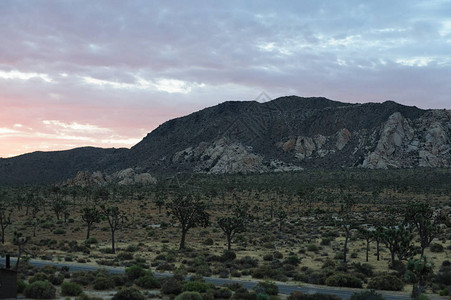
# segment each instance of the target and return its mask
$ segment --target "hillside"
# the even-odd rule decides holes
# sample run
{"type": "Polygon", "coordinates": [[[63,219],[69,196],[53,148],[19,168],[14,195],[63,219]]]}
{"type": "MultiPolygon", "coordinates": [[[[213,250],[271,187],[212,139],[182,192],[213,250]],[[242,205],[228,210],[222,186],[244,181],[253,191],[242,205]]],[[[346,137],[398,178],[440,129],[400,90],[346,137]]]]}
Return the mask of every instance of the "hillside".
{"type": "Polygon", "coordinates": [[[230,101],[178,118],[167,121],[151,132],[139,143],[130,149],[109,149],[85,148],[56,152],[38,152],[0,160],[0,184],[54,182],[74,177],[78,170],[99,171],[110,173],[131,167],[140,172],[149,172],[155,174],[179,172],[194,172],[211,174],[285,171],[318,168],[360,167],[367,168],[392,168],[447,167],[451,166],[451,111],[439,110],[423,110],[398,104],[392,101],[381,103],[351,104],[334,101],[324,98],[305,98],[289,96],[262,103],[251,101],[230,101]]]}

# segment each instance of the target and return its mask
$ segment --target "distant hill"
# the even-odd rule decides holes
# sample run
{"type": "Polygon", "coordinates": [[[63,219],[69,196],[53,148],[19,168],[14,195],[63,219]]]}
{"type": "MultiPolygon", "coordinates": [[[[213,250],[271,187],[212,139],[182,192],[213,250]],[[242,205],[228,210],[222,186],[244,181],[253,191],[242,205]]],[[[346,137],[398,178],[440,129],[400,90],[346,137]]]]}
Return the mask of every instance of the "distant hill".
{"type": "Polygon", "coordinates": [[[110,173],[129,168],[154,174],[181,172],[197,172],[210,174],[291,171],[316,168],[360,167],[371,168],[449,167],[451,163],[451,111],[441,110],[427,110],[401,105],[391,101],[380,103],[352,104],[334,101],[324,98],[307,98],[289,96],[262,103],[254,101],[229,101],[164,123],[150,133],[139,143],[130,149],[113,149],[83,148],[54,152],[37,152],[0,160],[0,184],[37,183],[58,182],[75,176],[78,171],[99,171],[110,173]]]}

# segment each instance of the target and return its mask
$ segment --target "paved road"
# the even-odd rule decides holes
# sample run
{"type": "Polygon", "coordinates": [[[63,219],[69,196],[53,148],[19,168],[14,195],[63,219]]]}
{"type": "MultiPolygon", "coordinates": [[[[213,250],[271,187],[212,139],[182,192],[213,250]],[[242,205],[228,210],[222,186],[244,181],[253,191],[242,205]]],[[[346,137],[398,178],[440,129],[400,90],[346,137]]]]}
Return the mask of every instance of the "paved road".
{"type": "MultiPolygon", "coordinates": [[[[299,291],[310,294],[319,293],[336,295],[344,299],[349,299],[353,293],[362,291],[362,289],[357,289],[321,286],[307,284],[303,284],[300,286],[290,284],[278,283],[279,293],[287,295],[294,291],[299,291]]],[[[43,261],[39,260],[30,260],[29,262],[33,265],[40,268],[46,265],[51,265],[59,267],[68,267],[70,272],[79,271],[94,271],[103,268],[114,274],[121,274],[125,272],[125,268],[123,267],[95,266],[86,264],[43,261]]],[[[237,283],[248,289],[252,289],[257,285],[258,281],[254,280],[242,280],[208,277],[204,277],[205,281],[218,285],[237,283]]],[[[381,291],[376,291],[383,295],[386,300],[407,300],[411,299],[409,294],[403,292],[381,291]]],[[[161,273],[155,272],[154,275],[158,278],[163,278],[172,276],[172,273],[161,273]]],[[[448,299],[448,298],[435,295],[428,295],[432,299],[437,300],[448,299]]],[[[5,257],[0,257],[0,264],[5,265],[5,257]]],[[[11,258],[11,265],[15,266],[16,258],[11,258]]]]}

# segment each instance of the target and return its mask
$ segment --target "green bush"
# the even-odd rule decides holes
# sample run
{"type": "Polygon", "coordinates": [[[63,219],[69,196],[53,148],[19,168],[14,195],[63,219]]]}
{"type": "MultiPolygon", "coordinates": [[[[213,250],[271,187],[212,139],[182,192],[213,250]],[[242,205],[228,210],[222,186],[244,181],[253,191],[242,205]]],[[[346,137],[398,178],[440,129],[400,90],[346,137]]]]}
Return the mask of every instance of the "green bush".
{"type": "Polygon", "coordinates": [[[79,300],[103,300],[103,298],[94,296],[90,296],[84,293],[82,293],[77,297],[74,299],[79,300]]]}
{"type": "Polygon", "coordinates": [[[202,293],[206,292],[209,289],[214,289],[214,285],[208,283],[197,281],[186,281],[188,282],[184,282],[182,287],[182,291],[188,291],[202,293]]]}
{"type": "Polygon", "coordinates": [[[315,244],[308,244],[307,246],[307,250],[313,252],[315,252],[319,250],[318,246],[315,244]]]}
{"type": "Polygon", "coordinates": [[[232,299],[241,300],[256,300],[257,297],[256,294],[252,293],[249,292],[246,288],[242,287],[236,290],[232,298],[232,299]]]}
{"type": "Polygon", "coordinates": [[[130,288],[126,288],[118,291],[112,298],[112,300],[145,300],[146,298],[138,289],[131,287],[130,288]]]}
{"type": "Polygon", "coordinates": [[[230,250],[226,250],[228,251],[225,251],[221,257],[222,261],[232,261],[232,260],[236,259],[236,253],[230,250]]]}
{"type": "Polygon", "coordinates": [[[279,291],[278,288],[278,287],[274,282],[266,281],[264,282],[260,282],[255,286],[254,290],[255,290],[257,294],[264,293],[262,294],[273,295],[277,295],[279,291]]]}
{"type": "Polygon", "coordinates": [[[231,298],[233,293],[232,292],[229,288],[224,287],[214,291],[214,295],[215,299],[229,299],[231,298]]]}
{"type": "Polygon", "coordinates": [[[160,287],[160,285],[159,281],[155,278],[151,272],[147,272],[144,276],[142,276],[135,280],[135,284],[140,287],[149,289],[158,288],[160,287]]]}
{"type": "Polygon", "coordinates": [[[50,282],[46,281],[35,281],[26,287],[24,291],[25,296],[29,298],[38,299],[54,299],[56,294],[56,290],[55,288],[50,282]]]}
{"type": "Polygon", "coordinates": [[[67,234],[66,233],[66,231],[64,229],[58,228],[54,230],[53,233],[57,235],[67,234]]]}
{"type": "Polygon", "coordinates": [[[86,240],[85,239],[85,243],[86,245],[97,244],[98,242],[99,241],[95,238],[92,237],[90,238],[86,240]]]}
{"type": "Polygon", "coordinates": [[[306,294],[302,292],[298,291],[293,291],[289,296],[287,299],[290,300],[340,300],[341,298],[335,295],[323,294],[319,293],[313,294],[306,294]]]}
{"type": "Polygon", "coordinates": [[[38,281],[48,281],[48,276],[44,273],[40,272],[38,273],[37,273],[31,277],[30,277],[28,281],[30,284],[35,282],[38,281]]]}
{"type": "Polygon", "coordinates": [[[196,292],[186,291],[175,297],[175,300],[202,300],[203,298],[200,293],[196,292]]]}
{"type": "Polygon", "coordinates": [[[267,253],[269,254],[265,254],[263,257],[263,260],[268,261],[272,261],[274,258],[272,254],[271,253],[267,253]]]}
{"type": "Polygon", "coordinates": [[[161,293],[168,295],[177,295],[181,293],[182,291],[182,285],[181,281],[176,279],[172,277],[167,279],[162,283],[161,288],[161,293]]]}
{"type": "Polygon", "coordinates": [[[298,257],[294,255],[291,255],[287,257],[284,261],[285,264],[289,264],[295,266],[300,265],[298,264],[302,261],[298,257]]]}
{"type": "Polygon", "coordinates": [[[61,285],[61,294],[64,296],[77,296],[81,294],[82,293],[82,289],[80,285],[79,285],[74,282],[63,282],[61,285]]]}
{"type": "Polygon", "coordinates": [[[17,291],[18,293],[22,293],[25,289],[27,285],[23,280],[19,279],[17,281],[17,291]]]}
{"type": "Polygon", "coordinates": [[[360,279],[350,274],[344,273],[337,273],[330,276],[325,280],[325,284],[329,286],[347,287],[356,288],[360,288],[362,287],[362,283],[360,279]]]}
{"type": "Polygon", "coordinates": [[[111,289],[115,287],[115,284],[111,277],[102,275],[95,278],[93,285],[93,288],[96,290],[106,290],[111,289]]]}
{"type": "Polygon", "coordinates": [[[121,252],[117,254],[117,258],[120,260],[132,260],[133,258],[133,254],[129,252],[121,252]]]}
{"type": "Polygon", "coordinates": [[[133,266],[126,268],[125,272],[127,276],[130,280],[134,280],[145,275],[146,275],[146,270],[140,266],[134,265],[133,266]]]}
{"type": "Polygon", "coordinates": [[[369,289],[384,290],[399,291],[403,289],[404,285],[403,281],[402,281],[397,277],[393,275],[389,274],[383,274],[373,278],[369,281],[368,286],[369,289]]]}
{"type": "Polygon", "coordinates": [[[355,293],[351,296],[351,300],[384,300],[384,299],[381,294],[376,293],[374,290],[369,290],[371,291],[364,291],[356,293],[355,293]]]}
{"type": "Polygon", "coordinates": [[[430,246],[430,251],[435,253],[439,253],[444,252],[444,248],[441,244],[435,243],[431,243],[430,246]]]}

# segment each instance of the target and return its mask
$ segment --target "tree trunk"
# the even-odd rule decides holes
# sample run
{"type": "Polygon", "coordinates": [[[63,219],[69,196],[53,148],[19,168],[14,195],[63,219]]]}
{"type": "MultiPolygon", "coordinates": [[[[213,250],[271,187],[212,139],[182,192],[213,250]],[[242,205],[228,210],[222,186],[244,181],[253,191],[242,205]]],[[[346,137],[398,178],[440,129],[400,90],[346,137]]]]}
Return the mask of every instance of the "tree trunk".
{"type": "Polygon", "coordinates": [[[344,254],[343,260],[346,264],[347,260],[347,247],[348,241],[350,234],[350,229],[346,228],[346,236],[345,241],[343,254],[344,254]]]}
{"type": "Polygon", "coordinates": [[[424,253],[425,247],[422,246],[421,249],[421,258],[425,257],[424,256],[424,253]]]}
{"type": "Polygon", "coordinates": [[[90,238],[90,234],[91,224],[88,223],[87,228],[87,234],[86,239],[88,240],[90,238]]]}
{"type": "Polygon", "coordinates": [[[2,232],[1,243],[4,244],[5,242],[5,236],[4,238],[5,234],[5,229],[2,225],[1,232],[2,232]]]}
{"type": "Polygon", "coordinates": [[[112,253],[115,254],[115,242],[114,231],[112,228],[111,232],[112,236],[112,253]]]}
{"type": "Polygon", "coordinates": [[[231,249],[231,239],[232,239],[230,234],[225,235],[227,236],[227,243],[228,251],[232,250],[231,249]]]}
{"type": "Polygon", "coordinates": [[[366,262],[370,261],[369,260],[369,244],[370,244],[368,240],[367,240],[366,255],[366,262]]]}
{"type": "Polygon", "coordinates": [[[182,229],[182,233],[180,245],[179,250],[185,249],[185,243],[186,235],[187,231],[182,229]]]}
{"type": "Polygon", "coordinates": [[[395,256],[395,251],[390,251],[391,253],[391,262],[392,268],[394,266],[395,256]]]}
{"type": "Polygon", "coordinates": [[[377,261],[381,260],[380,259],[380,253],[379,244],[379,240],[377,240],[376,243],[376,251],[377,261]]]}

